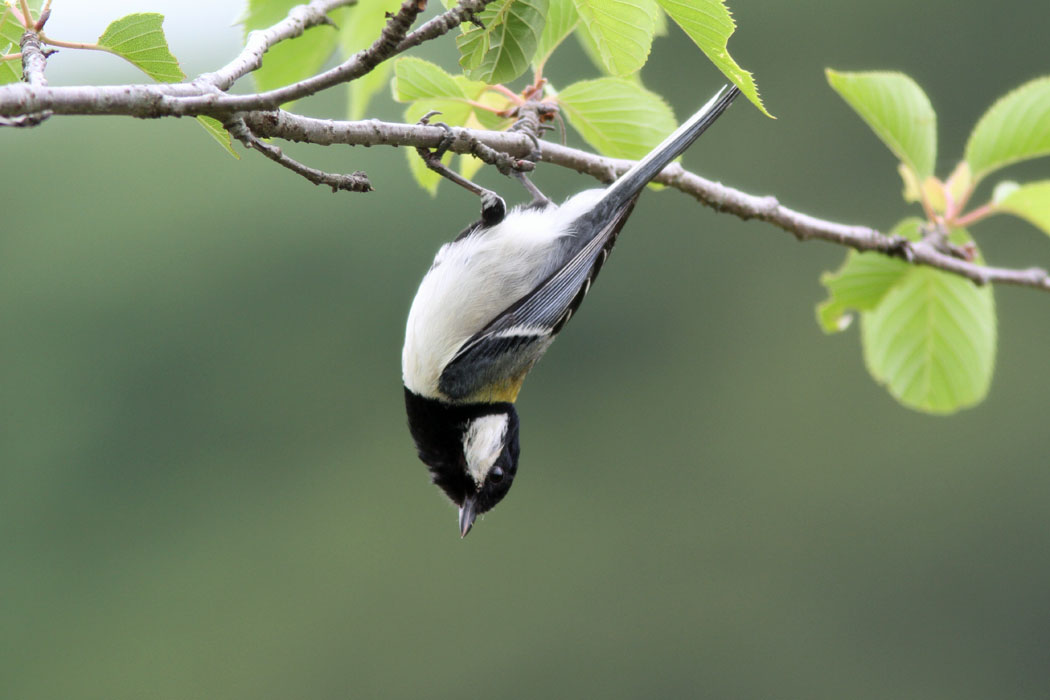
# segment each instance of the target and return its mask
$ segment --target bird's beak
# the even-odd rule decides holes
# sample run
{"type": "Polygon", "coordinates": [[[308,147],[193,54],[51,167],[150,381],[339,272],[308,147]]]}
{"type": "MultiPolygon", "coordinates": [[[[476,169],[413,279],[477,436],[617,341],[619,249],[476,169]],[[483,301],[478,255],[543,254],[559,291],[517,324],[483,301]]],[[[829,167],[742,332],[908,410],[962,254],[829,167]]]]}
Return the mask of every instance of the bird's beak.
{"type": "Polygon", "coordinates": [[[459,510],[459,525],[461,533],[461,538],[466,536],[471,529],[476,517],[475,500],[473,496],[467,496],[459,510]]]}

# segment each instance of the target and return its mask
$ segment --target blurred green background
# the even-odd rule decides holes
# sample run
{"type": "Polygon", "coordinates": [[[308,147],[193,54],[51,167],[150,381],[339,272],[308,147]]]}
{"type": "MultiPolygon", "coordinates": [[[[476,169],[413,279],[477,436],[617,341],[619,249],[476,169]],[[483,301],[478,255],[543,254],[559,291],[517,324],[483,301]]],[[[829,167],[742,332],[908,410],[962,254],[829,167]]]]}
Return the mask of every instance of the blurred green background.
{"type": "MultiPolygon", "coordinates": [[[[290,148],[317,168],[369,171],[378,191],[370,195],[330,194],[251,154],[229,159],[191,121],[56,117],[37,130],[1,130],[3,213],[0,268],[0,698],[534,698],[538,697],[885,698],[1046,698],[1050,693],[1050,484],[1046,422],[1050,296],[1027,290],[996,289],[1001,335],[994,388],[985,404],[950,418],[927,417],[898,407],[864,371],[856,330],[826,338],[813,321],[821,271],[838,266],[844,250],[715,213],[672,191],[646,193],[586,306],[528,381],[521,397],[523,464],[512,495],[461,542],[454,507],[430,484],[405,428],[399,363],[404,319],[416,286],[437,247],[477,215],[476,200],[446,185],[432,201],[409,181],[403,152],[389,149],[290,148]]],[[[774,122],[741,101],[686,155],[686,165],[716,179],[831,219],[887,227],[906,214],[892,157],[826,86],[822,69],[898,69],[917,78],[939,113],[941,176],[954,166],[971,126],[995,97],[1049,69],[1044,35],[1050,6],[1027,1],[750,2],[731,3],[740,28],[729,49],[756,76],[774,122]]],[[[714,70],[677,31],[657,42],[643,78],[685,116],[722,84],[714,70]]],[[[175,27],[171,44],[190,75],[218,65],[237,50],[237,29],[192,33],[216,14],[208,6],[140,1],[132,9],[163,9],[175,27]]],[[[974,230],[989,260],[1006,266],[1050,265],[1049,241],[1021,222],[996,219],[974,230]]],[[[138,81],[112,57],[91,57],[87,70],[68,50],[51,59],[50,80],[138,81]]],[[[549,65],[555,85],[594,74],[573,45],[549,65]]],[[[593,182],[543,165],[536,182],[558,199],[593,182]]],[[[302,112],[338,118],[343,110],[335,96],[299,104],[302,112]]],[[[383,95],[373,113],[398,120],[401,108],[383,95]]],[[[518,198],[516,185],[486,172],[484,182],[518,198]]],[[[94,37],[119,10],[68,39],[94,37]]],[[[1047,177],[1045,159],[1014,175],[1047,177]]],[[[448,43],[427,56],[454,66],[448,43]]]]}

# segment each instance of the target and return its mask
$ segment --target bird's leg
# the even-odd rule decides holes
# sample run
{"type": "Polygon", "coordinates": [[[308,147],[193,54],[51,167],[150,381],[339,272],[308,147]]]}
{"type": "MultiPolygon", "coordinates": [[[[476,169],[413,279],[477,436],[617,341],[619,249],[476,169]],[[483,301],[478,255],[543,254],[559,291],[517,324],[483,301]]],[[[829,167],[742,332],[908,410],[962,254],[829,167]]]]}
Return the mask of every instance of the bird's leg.
{"type": "MultiPolygon", "coordinates": [[[[455,140],[455,135],[450,126],[442,122],[437,122],[432,125],[442,127],[446,133],[438,147],[432,151],[424,147],[420,147],[416,149],[426,166],[452,182],[477,195],[481,200],[481,219],[487,225],[492,226],[501,222],[506,214],[506,205],[504,201],[499,195],[492,191],[482,187],[453,171],[440,161],[455,140]]],[[[429,118],[440,113],[432,110],[422,117],[418,123],[429,126],[429,118]]]]}
{"type": "MultiPolygon", "coordinates": [[[[519,131],[527,136],[533,142],[534,148],[525,159],[533,163],[538,162],[540,155],[540,143],[538,135],[534,132],[538,129],[542,131],[545,125],[541,124],[537,125],[533,123],[536,119],[534,114],[531,119],[524,116],[511,126],[510,131],[519,131]]],[[[528,177],[523,171],[515,170],[511,173],[530,194],[532,200],[529,206],[542,208],[551,205],[551,201],[528,177]]]]}
{"type": "Polygon", "coordinates": [[[552,202],[528,177],[524,172],[518,171],[513,171],[513,175],[532,196],[532,201],[529,206],[534,207],[544,207],[549,206],[552,202]]]}

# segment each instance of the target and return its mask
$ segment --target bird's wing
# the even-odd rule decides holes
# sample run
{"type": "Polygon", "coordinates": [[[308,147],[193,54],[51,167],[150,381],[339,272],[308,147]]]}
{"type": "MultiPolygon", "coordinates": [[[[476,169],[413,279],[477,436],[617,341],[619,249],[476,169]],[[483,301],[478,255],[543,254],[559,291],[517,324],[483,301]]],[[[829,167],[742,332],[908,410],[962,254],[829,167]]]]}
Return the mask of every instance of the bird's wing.
{"type": "MultiPolygon", "coordinates": [[[[528,294],[510,305],[481,330],[464,343],[446,366],[439,379],[439,389],[453,399],[461,399],[513,383],[513,395],[524,375],[539,358],[579,306],[606,259],[634,204],[632,199],[629,204],[600,224],[599,230],[571,258],[528,294]]],[[[579,221],[580,226],[587,227],[588,221],[579,221]]]]}

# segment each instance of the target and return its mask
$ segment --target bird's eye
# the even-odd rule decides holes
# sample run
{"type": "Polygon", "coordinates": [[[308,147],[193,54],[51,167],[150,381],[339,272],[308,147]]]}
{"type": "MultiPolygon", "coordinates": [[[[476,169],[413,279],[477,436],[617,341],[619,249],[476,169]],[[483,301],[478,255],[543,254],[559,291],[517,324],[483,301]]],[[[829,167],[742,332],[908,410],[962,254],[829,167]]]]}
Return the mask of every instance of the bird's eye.
{"type": "Polygon", "coordinates": [[[493,483],[498,483],[502,481],[505,475],[504,470],[498,466],[494,466],[490,471],[488,477],[489,481],[493,483]]]}

